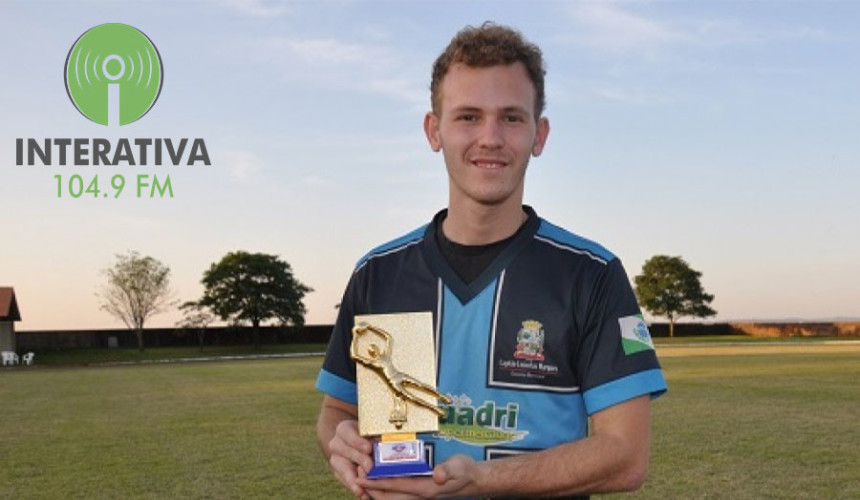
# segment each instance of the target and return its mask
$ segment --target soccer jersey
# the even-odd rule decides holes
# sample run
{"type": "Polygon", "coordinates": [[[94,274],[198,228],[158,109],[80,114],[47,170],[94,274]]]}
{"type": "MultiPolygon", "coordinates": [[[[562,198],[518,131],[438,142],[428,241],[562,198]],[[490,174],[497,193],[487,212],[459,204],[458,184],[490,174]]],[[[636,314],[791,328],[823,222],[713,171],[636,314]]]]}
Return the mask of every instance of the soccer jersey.
{"type": "Polygon", "coordinates": [[[564,230],[538,217],[532,209],[524,206],[529,218],[510,243],[477,278],[467,284],[455,273],[439,251],[436,229],[447,213],[442,210],[431,223],[371,251],[359,261],[347,287],[317,384],[319,391],[356,405],[355,364],[348,356],[354,315],[429,311],[433,312],[438,390],[452,398],[436,434],[424,436],[432,459],[439,463],[456,454],[466,454],[479,461],[544,449],[586,437],[588,415],[641,395],[659,396],[667,389],[651,340],[621,262],[602,246],[564,230]]]}

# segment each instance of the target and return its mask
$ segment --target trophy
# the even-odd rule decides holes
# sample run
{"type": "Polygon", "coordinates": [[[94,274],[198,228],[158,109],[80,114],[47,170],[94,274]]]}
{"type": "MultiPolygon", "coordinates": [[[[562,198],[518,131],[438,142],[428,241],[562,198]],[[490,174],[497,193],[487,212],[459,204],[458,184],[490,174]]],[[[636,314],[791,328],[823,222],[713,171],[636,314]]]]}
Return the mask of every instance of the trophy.
{"type": "Polygon", "coordinates": [[[355,317],[350,354],[356,365],[356,375],[358,390],[359,433],[366,437],[381,437],[373,446],[374,466],[367,476],[371,479],[387,477],[431,475],[433,470],[426,461],[424,442],[417,438],[417,432],[438,432],[439,418],[446,413],[437,406],[437,399],[449,404],[451,399],[435,390],[435,357],[434,353],[432,315],[429,311],[420,313],[361,315],[355,317]]]}

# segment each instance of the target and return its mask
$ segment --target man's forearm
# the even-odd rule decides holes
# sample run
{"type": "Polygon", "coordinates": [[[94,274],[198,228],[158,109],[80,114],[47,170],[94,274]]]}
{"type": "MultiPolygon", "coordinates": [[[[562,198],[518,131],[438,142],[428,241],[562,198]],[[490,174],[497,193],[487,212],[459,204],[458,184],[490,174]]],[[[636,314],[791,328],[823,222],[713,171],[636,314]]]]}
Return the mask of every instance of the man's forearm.
{"type": "Polygon", "coordinates": [[[496,496],[511,495],[518,496],[547,497],[633,490],[638,488],[644,478],[637,470],[624,445],[602,436],[596,436],[578,442],[566,444],[538,453],[478,463],[477,488],[481,495],[496,496]]]}
{"type": "Polygon", "coordinates": [[[356,418],[355,407],[326,396],[323,402],[317,422],[317,442],[327,459],[331,454],[329,448],[329,444],[334,436],[338,424],[344,420],[356,418]]]}
{"type": "Polygon", "coordinates": [[[649,436],[649,402],[647,396],[609,409],[595,420],[593,435],[585,439],[531,454],[477,463],[475,485],[479,495],[486,496],[520,495],[525,496],[542,497],[635,490],[643,484],[647,471],[649,436]]]}

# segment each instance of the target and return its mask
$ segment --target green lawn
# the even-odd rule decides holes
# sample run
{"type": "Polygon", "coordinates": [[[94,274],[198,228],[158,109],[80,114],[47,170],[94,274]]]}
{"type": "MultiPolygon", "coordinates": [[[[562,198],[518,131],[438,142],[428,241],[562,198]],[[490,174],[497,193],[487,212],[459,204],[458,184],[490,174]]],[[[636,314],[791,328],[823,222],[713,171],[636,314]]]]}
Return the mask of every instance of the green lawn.
{"type": "MultiPolygon", "coordinates": [[[[312,388],[321,358],[103,367],[0,369],[0,498],[236,498],[347,499],[331,477],[314,441],[314,419],[321,398],[312,388]]],[[[647,486],[629,498],[860,498],[860,385],[860,348],[824,351],[810,343],[807,353],[755,354],[755,345],[744,355],[668,355],[662,360],[670,386],[670,393],[655,402],[651,470],[647,486]]]]}
{"type": "Polygon", "coordinates": [[[860,367],[860,349],[853,347],[842,352],[815,352],[820,349],[810,344],[808,353],[665,357],[661,359],[670,389],[669,393],[653,403],[653,430],[651,464],[648,483],[634,497],[643,499],[686,498],[778,498],[860,499],[860,367]]]}
{"type": "Polygon", "coordinates": [[[0,498],[159,498],[338,498],[312,433],[320,397],[312,388],[321,358],[251,361],[87,368],[53,368],[0,371],[0,398],[3,410],[0,432],[0,498]]]}

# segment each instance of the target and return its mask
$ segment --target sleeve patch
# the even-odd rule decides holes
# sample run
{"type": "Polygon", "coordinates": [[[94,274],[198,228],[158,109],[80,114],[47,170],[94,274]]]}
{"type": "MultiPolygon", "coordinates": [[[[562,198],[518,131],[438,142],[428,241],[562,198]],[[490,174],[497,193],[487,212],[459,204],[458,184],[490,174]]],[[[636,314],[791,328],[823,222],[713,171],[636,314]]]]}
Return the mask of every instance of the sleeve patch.
{"type": "Polygon", "coordinates": [[[646,324],[641,314],[619,318],[622,346],[625,354],[628,355],[647,350],[654,350],[654,346],[646,324]]]}

